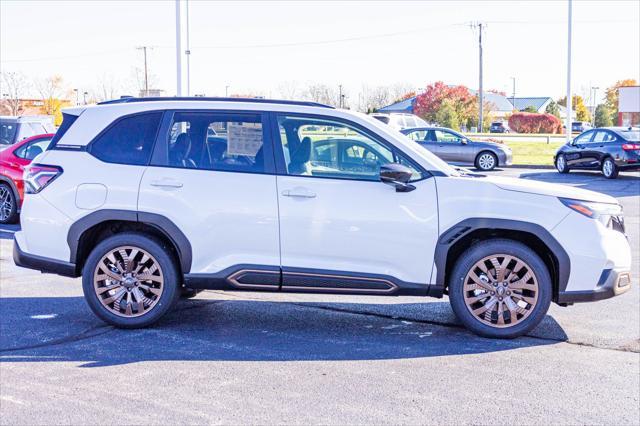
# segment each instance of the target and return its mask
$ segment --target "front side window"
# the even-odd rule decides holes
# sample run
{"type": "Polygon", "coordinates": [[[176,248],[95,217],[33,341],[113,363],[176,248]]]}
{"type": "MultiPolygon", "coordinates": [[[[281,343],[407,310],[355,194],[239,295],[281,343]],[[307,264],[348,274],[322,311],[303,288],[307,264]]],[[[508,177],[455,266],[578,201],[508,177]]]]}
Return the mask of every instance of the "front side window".
{"type": "Polygon", "coordinates": [[[427,132],[429,131],[425,130],[417,130],[411,132],[407,134],[408,137],[413,140],[418,142],[422,142],[426,140],[427,132]]]}
{"type": "Polygon", "coordinates": [[[579,136],[574,139],[574,144],[583,144],[588,143],[591,139],[593,135],[593,132],[591,131],[589,132],[583,133],[583,134],[579,136]]]}
{"type": "Polygon", "coordinates": [[[174,116],[167,139],[167,164],[172,167],[224,171],[251,172],[260,173],[265,171],[265,158],[262,119],[260,114],[215,113],[203,112],[176,112],[174,116]]]}
{"type": "Polygon", "coordinates": [[[378,181],[381,164],[400,163],[412,169],[414,173],[412,180],[419,180],[422,176],[418,169],[401,154],[356,127],[343,122],[311,117],[291,116],[279,116],[278,120],[285,163],[289,175],[378,181]]]}
{"type": "Polygon", "coordinates": [[[139,114],[122,118],[100,135],[92,142],[89,150],[91,154],[105,162],[132,165],[144,165],[148,164],[158,129],[162,116],[162,112],[152,112],[139,114]]]}
{"type": "Polygon", "coordinates": [[[453,134],[453,133],[441,130],[435,130],[434,132],[437,140],[438,142],[449,143],[458,143],[462,141],[461,137],[459,135],[453,134]]]}

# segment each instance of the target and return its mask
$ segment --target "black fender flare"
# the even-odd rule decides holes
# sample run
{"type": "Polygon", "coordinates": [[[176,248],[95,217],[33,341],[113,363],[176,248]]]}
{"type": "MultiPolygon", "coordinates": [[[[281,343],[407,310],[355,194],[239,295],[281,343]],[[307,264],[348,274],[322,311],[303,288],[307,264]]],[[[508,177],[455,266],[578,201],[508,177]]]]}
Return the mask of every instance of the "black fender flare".
{"type": "Polygon", "coordinates": [[[565,292],[569,279],[571,266],[568,254],[553,236],[542,226],[532,223],[514,220],[491,218],[470,218],[457,223],[441,234],[436,245],[434,260],[437,270],[435,282],[437,287],[443,290],[446,286],[445,277],[448,253],[452,246],[462,238],[472,232],[479,230],[514,231],[519,231],[532,234],[542,241],[557,259],[557,276],[558,292],[565,292]]]}
{"type": "Polygon", "coordinates": [[[192,248],[190,242],[181,230],[169,219],[162,215],[153,213],[134,211],[111,209],[106,209],[93,212],[83,217],[71,225],[67,235],[67,240],[70,250],[70,262],[77,265],[78,247],[82,236],[84,232],[98,224],[109,221],[119,221],[139,223],[149,225],[155,228],[165,235],[174,245],[178,253],[182,273],[186,274],[190,272],[192,260],[192,248]]]}
{"type": "Polygon", "coordinates": [[[7,176],[0,175],[0,183],[2,183],[7,184],[12,191],[14,196],[14,198],[17,202],[16,211],[19,213],[21,209],[20,203],[20,199],[17,187],[16,186],[12,179],[5,177],[7,176]]]}

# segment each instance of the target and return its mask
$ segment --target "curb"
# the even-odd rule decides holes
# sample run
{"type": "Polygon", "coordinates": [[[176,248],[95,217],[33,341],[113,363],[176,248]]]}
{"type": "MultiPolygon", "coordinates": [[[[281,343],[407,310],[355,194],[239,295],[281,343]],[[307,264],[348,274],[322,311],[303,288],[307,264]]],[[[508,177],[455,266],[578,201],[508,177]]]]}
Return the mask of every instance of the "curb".
{"type": "Polygon", "coordinates": [[[520,168],[523,169],[555,169],[555,166],[551,165],[523,165],[513,164],[515,165],[507,166],[501,166],[501,168],[508,169],[520,168]]]}

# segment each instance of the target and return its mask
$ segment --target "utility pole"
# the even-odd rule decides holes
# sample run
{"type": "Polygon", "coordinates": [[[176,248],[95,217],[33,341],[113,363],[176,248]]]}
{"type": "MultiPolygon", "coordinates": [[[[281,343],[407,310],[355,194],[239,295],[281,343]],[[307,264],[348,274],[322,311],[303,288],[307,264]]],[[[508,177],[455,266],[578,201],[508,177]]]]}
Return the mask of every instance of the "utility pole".
{"type": "Polygon", "coordinates": [[[151,49],[151,47],[145,46],[140,46],[142,47],[137,47],[138,50],[142,50],[143,51],[144,61],[144,85],[145,89],[144,92],[145,96],[149,96],[148,77],[147,55],[147,49],[151,49]]]}
{"type": "Polygon", "coordinates": [[[470,24],[472,28],[478,28],[478,32],[479,38],[478,37],[479,55],[479,88],[478,92],[479,96],[479,117],[478,130],[481,134],[483,130],[483,57],[482,36],[483,30],[486,26],[481,22],[480,22],[470,24]]]}
{"type": "Polygon", "coordinates": [[[516,90],[516,81],[515,77],[511,77],[511,78],[513,82],[512,100],[513,109],[515,110],[516,108],[515,104],[516,90]]]}
{"type": "Polygon", "coordinates": [[[592,103],[592,125],[595,126],[595,113],[597,105],[597,91],[600,87],[594,86],[590,88],[593,92],[592,103]]]}
{"type": "Polygon", "coordinates": [[[191,55],[190,48],[190,41],[189,18],[189,0],[186,0],[186,51],[185,49],[186,61],[187,85],[186,92],[187,96],[190,96],[190,53],[191,55]]]}
{"type": "Polygon", "coordinates": [[[228,97],[228,90],[230,86],[228,85],[226,85],[225,88],[225,97],[228,97]]]}
{"type": "Polygon", "coordinates": [[[176,79],[176,96],[182,96],[182,64],[181,57],[182,53],[181,40],[181,19],[180,0],[175,0],[176,12],[175,10],[176,18],[176,72],[177,70],[176,79]]]}
{"type": "Polygon", "coordinates": [[[342,88],[342,84],[340,84],[339,87],[339,108],[343,108],[343,101],[342,88]]]}
{"type": "Polygon", "coordinates": [[[572,42],[572,0],[568,0],[568,34],[567,67],[567,91],[566,112],[565,133],[567,142],[571,141],[572,132],[571,128],[572,120],[572,101],[571,78],[571,64],[572,56],[571,52],[572,42]]]}

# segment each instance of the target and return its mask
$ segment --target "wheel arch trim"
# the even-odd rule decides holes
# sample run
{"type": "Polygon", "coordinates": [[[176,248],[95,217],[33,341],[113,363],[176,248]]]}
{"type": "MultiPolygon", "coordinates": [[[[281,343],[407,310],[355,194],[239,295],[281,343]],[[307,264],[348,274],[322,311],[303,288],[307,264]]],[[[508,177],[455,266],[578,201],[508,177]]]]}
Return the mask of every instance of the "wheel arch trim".
{"type": "Polygon", "coordinates": [[[192,257],[192,248],[190,242],[180,229],[169,219],[162,215],[153,213],[112,209],[106,209],[93,212],[81,218],[71,225],[67,235],[67,241],[70,251],[70,263],[77,264],[78,258],[78,251],[80,242],[83,235],[86,231],[102,223],[113,221],[139,223],[151,226],[160,232],[171,241],[177,251],[181,268],[183,274],[189,273],[191,269],[192,257]]]}
{"type": "Polygon", "coordinates": [[[446,286],[446,270],[449,251],[459,240],[473,232],[485,230],[504,231],[517,231],[531,234],[540,240],[557,260],[557,271],[549,271],[553,280],[557,282],[557,294],[566,291],[569,279],[571,266],[568,254],[553,236],[542,226],[532,223],[508,219],[488,218],[468,218],[454,225],[441,234],[436,245],[434,260],[437,269],[435,285],[443,291],[446,286]]]}
{"type": "Polygon", "coordinates": [[[0,183],[4,183],[8,185],[12,192],[13,192],[14,198],[16,201],[16,211],[19,213],[21,209],[21,205],[19,193],[17,188],[15,184],[12,179],[7,177],[3,175],[0,175],[0,183]]]}

